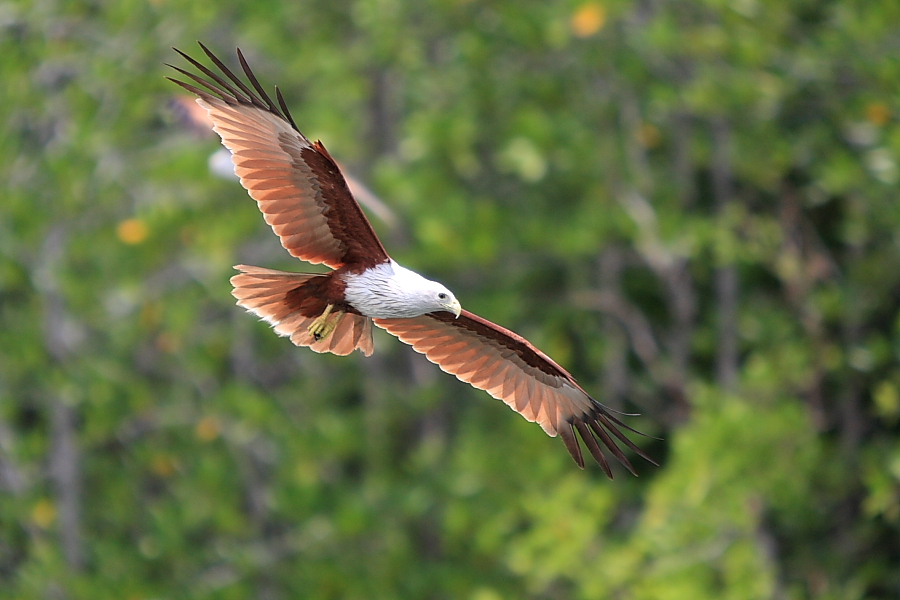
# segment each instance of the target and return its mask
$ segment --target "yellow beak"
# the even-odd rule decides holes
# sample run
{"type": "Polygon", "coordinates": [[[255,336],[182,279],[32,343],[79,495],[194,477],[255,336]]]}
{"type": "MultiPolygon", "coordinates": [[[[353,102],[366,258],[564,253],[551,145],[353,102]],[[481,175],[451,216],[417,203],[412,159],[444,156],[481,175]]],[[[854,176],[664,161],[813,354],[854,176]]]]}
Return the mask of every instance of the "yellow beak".
{"type": "Polygon", "coordinates": [[[454,299],[453,302],[446,304],[447,309],[451,312],[458,318],[459,318],[462,309],[459,301],[454,299]]]}

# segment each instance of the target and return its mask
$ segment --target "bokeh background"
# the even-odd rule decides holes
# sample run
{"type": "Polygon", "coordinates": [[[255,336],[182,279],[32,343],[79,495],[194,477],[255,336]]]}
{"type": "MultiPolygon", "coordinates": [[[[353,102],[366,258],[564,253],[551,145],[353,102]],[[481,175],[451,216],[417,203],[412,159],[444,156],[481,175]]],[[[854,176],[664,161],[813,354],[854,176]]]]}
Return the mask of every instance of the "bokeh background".
{"type": "Polygon", "coordinates": [[[900,31],[900,4],[893,0],[300,0],[245,2],[233,0],[13,0],[0,6],[0,599],[685,599],[855,599],[900,597],[900,31]],[[460,383],[380,331],[373,358],[323,356],[293,346],[234,305],[228,281],[235,263],[304,270],[283,251],[240,186],[209,167],[219,141],[194,123],[164,61],[185,66],[170,45],[199,56],[198,38],[232,64],[239,44],[268,90],[278,83],[304,133],[324,144],[385,206],[370,218],[396,260],[450,286],[467,308],[520,332],[573,372],[585,388],[610,407],[642,414],[626,421],[653,438],[632,437],[662,466],[637,461],[638,479],[616,464],[612,482],[595,466],[579,472],[562,445],[485,394],[460,383]]]}

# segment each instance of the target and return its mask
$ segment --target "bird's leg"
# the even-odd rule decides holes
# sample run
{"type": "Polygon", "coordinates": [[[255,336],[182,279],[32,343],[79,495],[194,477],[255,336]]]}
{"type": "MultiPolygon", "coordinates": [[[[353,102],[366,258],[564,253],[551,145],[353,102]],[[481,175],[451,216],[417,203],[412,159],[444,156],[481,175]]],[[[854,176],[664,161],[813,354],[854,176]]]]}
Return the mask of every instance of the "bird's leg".
{"type": "Polygon", "coordinates": [[[328,320],[335,305],[328,304],[323,313],[312,322],[308,328],[308,331],[313,337],[317,341],[327,338],[335,328],[337,323],[337,318],[328,320]]]}

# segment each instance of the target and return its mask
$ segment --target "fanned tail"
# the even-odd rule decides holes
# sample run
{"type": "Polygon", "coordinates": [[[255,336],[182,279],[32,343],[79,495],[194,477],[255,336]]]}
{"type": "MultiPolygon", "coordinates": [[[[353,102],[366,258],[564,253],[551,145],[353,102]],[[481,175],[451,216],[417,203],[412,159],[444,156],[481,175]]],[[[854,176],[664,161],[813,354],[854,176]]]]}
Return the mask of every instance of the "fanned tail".
{"type": "Polygon", "coordinates": [[[242,272],[232,277],[231,282],[234,287],[232,294],[238,300],[237,304],[271,324],[277,334],[290,338],[295,345],[308,347],[317,352],[323,353],[328,352],[343,356],[359,348],[367,357],[373,353],[372,322],[368,317],[345,312],[334,314],[335,329],[326,338],[317,341],[309,332],[308,328],[325,307],[325,301],[314,296],[317,285],[308,285],[318,278],[324,278],[328,275],[316,274],[292,273],[239,264],[236,269],[242,272]]]}

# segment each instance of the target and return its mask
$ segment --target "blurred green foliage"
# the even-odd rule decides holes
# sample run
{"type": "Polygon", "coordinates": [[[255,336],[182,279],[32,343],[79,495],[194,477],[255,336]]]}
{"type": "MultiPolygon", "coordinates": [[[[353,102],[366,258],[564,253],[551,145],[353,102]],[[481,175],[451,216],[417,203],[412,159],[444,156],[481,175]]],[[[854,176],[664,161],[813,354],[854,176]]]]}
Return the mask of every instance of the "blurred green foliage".
{"type": "Polygon", "coordinates": [[[888,0],[583,1],[507,0],[97,1],[19,0],[0,4],[0,165],[5,188],[0,206],[0,598],[602,599],[896,598],[900,593],[900,120],[900,3],[888,0]],[[596,467],[579,472],[559,443],[485,395],[453,380],[386,335],[377,335],[375,356],[338,358],[295,348],[233,305],[228,280],[237,262],[303,271],[283,252],[240,185],[211,175],[206,161],[219,142],[183,120],[164,62],[182,63],[169,46],[196,53],[197,38],[235,65],[230,49],[239,44],[266,88],[279,84],[299,125],[387,202],[401,224],[373,221],[395,259],[449,285],[467,308],[530,337],[609,406],[643,413],[627,422],[661,440],[634,438],[663,465],[607,481],[596,467]]]}

